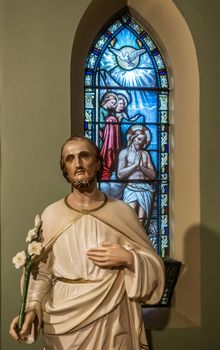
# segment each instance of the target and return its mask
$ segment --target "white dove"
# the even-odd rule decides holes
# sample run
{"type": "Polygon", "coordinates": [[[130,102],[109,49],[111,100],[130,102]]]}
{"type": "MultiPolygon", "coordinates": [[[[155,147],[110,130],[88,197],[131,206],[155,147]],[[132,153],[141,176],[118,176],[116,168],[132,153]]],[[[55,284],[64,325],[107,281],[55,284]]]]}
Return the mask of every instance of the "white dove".
{"type": "Polygon", "coordinates": [[[135,50],[134,48],[128,47],[124,47],[119,50],[113,48],[109,48],[110,51],[115,55],[116,55],[120,62],[121,61],[127,63],[128,66],[133,67],[137,66],[138,62],[134,62],[136,59],[140,57],[140,55],[141,55],[147,51],[144,49],[139,49],[135,50]],[[135,51],[130,51],[133,49],[135,51]]]}

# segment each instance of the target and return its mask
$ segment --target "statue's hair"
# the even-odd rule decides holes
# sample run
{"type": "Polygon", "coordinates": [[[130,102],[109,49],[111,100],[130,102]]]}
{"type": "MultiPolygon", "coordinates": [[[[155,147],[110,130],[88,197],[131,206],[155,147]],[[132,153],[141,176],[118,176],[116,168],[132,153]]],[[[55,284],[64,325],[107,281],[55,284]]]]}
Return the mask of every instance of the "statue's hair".
{"type": "Polygon", "coordinates": [[[63,150],[66,144],[71,141],[84,141],[88,143],[94,150],[96,154],[96,160],[100,162],[100,167],[98,171],[97,172],[96,177],[98,181],[101,179],[102,172],[103,166],[103,160],[101,155],[100,150],[95,143],[92,142],[91,139],[81,135],[73,135],[66,140],[62,146],[61,150],[60,163],[60,167],[63,175],[65,179],[69,182],[70,182],[68,177],[67,174],[63,157],[63,150]]]}

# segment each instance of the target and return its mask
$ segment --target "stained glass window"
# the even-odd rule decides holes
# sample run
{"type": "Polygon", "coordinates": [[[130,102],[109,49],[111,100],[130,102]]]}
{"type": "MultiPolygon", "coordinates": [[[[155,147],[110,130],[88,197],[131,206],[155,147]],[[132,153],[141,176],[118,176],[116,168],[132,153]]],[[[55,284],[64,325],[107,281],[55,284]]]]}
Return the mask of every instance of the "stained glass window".
{"type": "Polygon", "coordinates": [[[141,24],[129,15],[125,14],[120,16],[101,31],[88,54],[85,70],[85,110],[84,129],[85,135],[94,141],[100,149],[104,162],[102,177],[99,183],[100,189],[109,195],[123,200],[135,209],[153,245],[161,256],[169,256],[169,113],[169,85],[168,74],[163,57],[157,45],[141,24]]]}

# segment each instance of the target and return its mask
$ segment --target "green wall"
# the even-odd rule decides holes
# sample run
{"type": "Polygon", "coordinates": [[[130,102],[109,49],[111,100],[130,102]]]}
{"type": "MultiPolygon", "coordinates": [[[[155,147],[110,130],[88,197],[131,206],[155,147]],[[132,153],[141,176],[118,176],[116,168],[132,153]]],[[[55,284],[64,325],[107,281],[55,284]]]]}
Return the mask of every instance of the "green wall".
{"type": "MultiPolygon", "coordinates": [[[[2,286],[2,325],[1,350],[24,349],[24,345],[20,346],[8,337],[8,329],[11,318],[17,314],[20,300],[19,293],[19,285],[20,273],[12,265],[11,260],[17,251],[23,250],[27,231],[32,226],[35,215],[40,212],[50,203],[61,198],[69,191],[69,187],[63,180],[59,167],[60,146],[66,138],[70,136],[70,65],[73,40],[78,23],[89,2],[88,0],[4,0],[0,1],[1,43],[0,52],[1,58],[1,91],[2,157],[2,230],[1,252],[2,270],[1,276],[2,286]]],[[[31,349],[43,349],[39,344],[35,344],[31,349]]]]}
{"type": "MultiPolygon", "coordinates": [[[[31,226],[35,213],[40,213],[45,206],[63,196],[70,189],[63,180],[58,168],[60,145],[70,132],[70,65],[72,45],[76,29],[81,17],[91,0],[0,0],[0,68],[1,72],[0,87],[1,91],[0,95],[2,168],[1,187],[2,192],[1,209],[2,228],[1,251],[1,285],[2,295],[1,306],[2,314],[1,323],[2,327],[1,350],[23,349],[27,347],[15,343],[8,337],[8,328],[11,318],[16,314],[19,303],[19,272],[15,270],[11,263],[11,259],[16,252],[23,249],[26,233],[31,226]]],[[[220,0],[175,0],[193,35],[198,55],[201,83],[201,203],[202,229],[202,328],[155,331],[151,334],[152,350],[219,350],[220,336],[219,330],[220,298],[220,286],[218,268],[220,261],[218,250],[220,239],[220,227],[218,178],[220,178],[220,167],[217,153],[220,147],[219,126],[219,99],[218,94],[219,78],[218,61],[220,47],[218,35],[220,12],[220,0]]],[[[42,349],[39,343],[32,346],[31,349],[42,349]]]]}

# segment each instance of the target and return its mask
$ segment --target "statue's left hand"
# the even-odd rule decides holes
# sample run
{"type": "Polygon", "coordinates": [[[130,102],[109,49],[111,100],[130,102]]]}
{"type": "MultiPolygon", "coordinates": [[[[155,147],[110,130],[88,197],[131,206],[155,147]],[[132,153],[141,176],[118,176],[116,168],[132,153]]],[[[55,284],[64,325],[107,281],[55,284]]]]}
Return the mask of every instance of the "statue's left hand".
{"type": "Polygon", "coordinates": [[[134,257],[132,253],[124,248],[119,244],[108,242],[106,241],[101,244],[101,246],[89,249],[86,253],[89,259],[96,265],[102,268],[122,267],[126,267],[133,271],[134,271],[134,257]]]}

